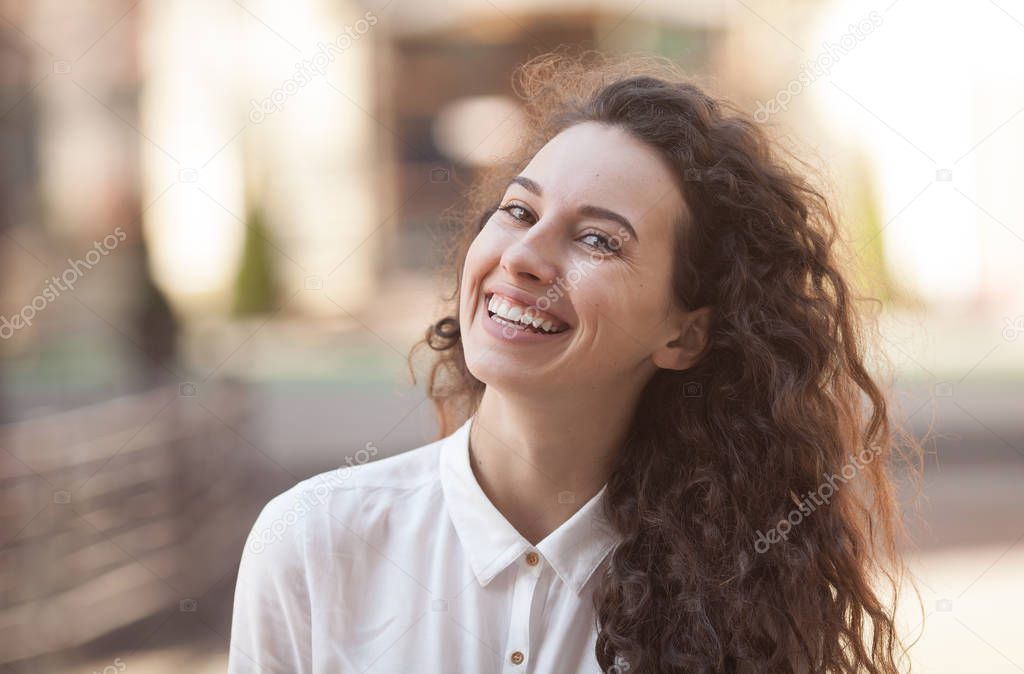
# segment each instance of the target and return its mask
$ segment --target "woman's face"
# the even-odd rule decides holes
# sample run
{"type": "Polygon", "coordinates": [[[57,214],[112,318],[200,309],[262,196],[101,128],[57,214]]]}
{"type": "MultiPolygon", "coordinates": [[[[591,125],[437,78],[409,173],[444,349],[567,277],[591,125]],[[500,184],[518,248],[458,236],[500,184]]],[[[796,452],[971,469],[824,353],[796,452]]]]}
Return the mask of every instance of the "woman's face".
{"type": "Polygon", "coordinates": [[[572,126],[549,141],[507,187],[497,210],[474,239],[466,258],[460,296],[460,325],[467,365],[475,377],[492,387],[545,394],[592,393],[609,386],[621,391],[640,388],[659,367],[674,366],[665,345],[679,336],[681,316],[671,298],[673,227],[686,208],[671,173],[653,149],[620,128],[592,122],[572,126]],[[490,314],[489,306],[522,326],[522,312],[555,334],[526,331],[490,314]]]}

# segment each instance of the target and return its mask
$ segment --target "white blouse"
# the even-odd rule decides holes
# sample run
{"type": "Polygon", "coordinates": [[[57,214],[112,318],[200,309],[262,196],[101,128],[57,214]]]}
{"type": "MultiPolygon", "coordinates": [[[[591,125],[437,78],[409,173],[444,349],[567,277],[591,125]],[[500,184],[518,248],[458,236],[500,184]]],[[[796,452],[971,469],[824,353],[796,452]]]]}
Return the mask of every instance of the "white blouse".
{"type": "Polygon", "coordinates": [[[301,482],[271,500],[260,513],[250,533],[241,562],[234,601],[228,672],[431,673],[600,673],[595,656],[596,627],[591,594],[617,538],[599,512],[605,487],[535,547],[522,537],[489,500],[474,477],[469,460],[469,432],[473,416],[451,435],[403,454],[323,473],[301,482]]]}

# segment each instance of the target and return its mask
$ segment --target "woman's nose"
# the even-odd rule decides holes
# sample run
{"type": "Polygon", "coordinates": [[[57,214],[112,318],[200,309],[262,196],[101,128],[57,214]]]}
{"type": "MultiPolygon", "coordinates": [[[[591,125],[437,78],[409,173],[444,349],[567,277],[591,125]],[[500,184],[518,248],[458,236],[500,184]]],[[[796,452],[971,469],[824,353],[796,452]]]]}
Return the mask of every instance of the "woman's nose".
{"type": "Polygon", "coordinates": [[[557,276],[557,266],[552,260],[552,254],[544,243],[532,240],[527,236],[519,239],[510,245],[501,256],[501,266],[511,278],[519,278],[546,285],[553,283],[557,276]]]}

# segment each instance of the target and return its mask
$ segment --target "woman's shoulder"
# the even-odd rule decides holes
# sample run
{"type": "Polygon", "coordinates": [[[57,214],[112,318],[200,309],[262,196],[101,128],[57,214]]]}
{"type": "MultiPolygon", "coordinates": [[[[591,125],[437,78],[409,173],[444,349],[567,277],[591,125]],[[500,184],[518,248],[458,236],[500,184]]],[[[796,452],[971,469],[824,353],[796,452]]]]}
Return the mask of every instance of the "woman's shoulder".
{"type": "Polygon", "coordinates": [[[258,552],[272,544],[288,540],[295,544],[307,540],[309,529],[321,530],[335,522],[365,521],[372,515],[433,492],[431,487],[439,481],[439,453],[442,440],[438,440],[401,453],[379,458],[379,450],[370,443],[345,458],[338,467],[302,480],[269,500],[258,515],[247,542],[247,551],[258,552]]]}
{"type": "Polygon", "coordinates": [[[342,497],[347,494],[369,490],[384,490],[407,491],[416,490],[439,479],[440,439],[403,452],[384,457],[372,442],[367,442],[365,446],[345,457],[336,468],[317,474],[298,483],[289,490],[294,498],[312,498],[322,500],[342,497]]]}

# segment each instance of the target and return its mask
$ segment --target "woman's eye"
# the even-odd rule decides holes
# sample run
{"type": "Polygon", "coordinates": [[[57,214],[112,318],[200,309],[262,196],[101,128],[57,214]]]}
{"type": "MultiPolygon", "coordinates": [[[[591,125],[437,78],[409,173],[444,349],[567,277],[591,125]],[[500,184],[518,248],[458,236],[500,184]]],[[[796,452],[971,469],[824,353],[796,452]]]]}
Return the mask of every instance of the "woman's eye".
{"type": "Polygon", "coordinates": [[[499,209],[499,210],[507,212],[516,220],[524,221],[525,217],[533,217],[529,210],[524,207],[517,204],[510,204],[499,209]]]}
{"type": "Polygon", "coordinates": [[[594,232],[590,232],[583,235],[582,239],[590,238],[592,237],[598,241],[597,245],[589,243],[587,245],[599,250],[610,253],[614,253],[614,250],[610,244],[610,239],[604,235],[594,232]]]}

